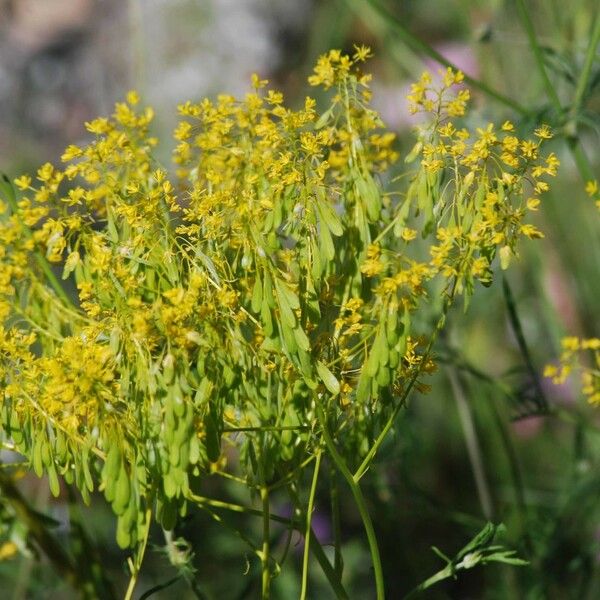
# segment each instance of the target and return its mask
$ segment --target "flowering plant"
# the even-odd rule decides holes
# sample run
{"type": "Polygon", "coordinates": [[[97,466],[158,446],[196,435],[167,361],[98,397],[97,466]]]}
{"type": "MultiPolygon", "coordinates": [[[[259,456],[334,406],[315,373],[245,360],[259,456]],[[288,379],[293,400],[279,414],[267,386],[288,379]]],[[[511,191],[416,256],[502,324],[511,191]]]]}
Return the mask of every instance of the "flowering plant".
{"type": "Polygon", "coordinates": [[[379,598],[384,593],[377,541],[359,484],[412,390],[427,391],[425,376],[436,368],[432,347],[455,300],[462,295],[466,307],[478,284],[491,285],[496,261],[505,270],[518,252],[519,238],[543,236],[529,221],[559,164],[555,154],[544,156],[540,147],[552,133],[542,124],[531,139],[521,139],[510,122],[469,131],[461,123],[469,97],[461,72],[445,71],[437,88],[426,73],[410,92],[411,111],[428,115],[399,177],[389,178],[398,160],[393,136],[370,105],[369,75],[361,70],[370,50],[360,46],[352,56],[333,50],[319,59],[309,84],[332,90],[329,106],[321,113],[312,97],[298,111],[286,108],[282,94],[265,88],[267,82],[253,76],[253,91],[241,100],[225,95],[179,106],[173,178],[153,155],[157,141],[150,133],[153,110],[139,107],[139,96],[131,91],[111,116],[85,124],[94,139],[85,147],[68,146],[63,156],[64,170],[45,163],[34,180],[26,175],[14,180],[19,196],[6,184],[0,228],[0,334],[1,428],[16,450],[26,456],[37,475],[47,475],[53,495],[61,493],[60,478],[78,488],[86,503],[95,489],[102,491],[117,518],[117,542],[133,551],[131,597],[154,518],[169,531],[191,506],[210,507],[216,500],[200,495],[204,475],[212,472],[235,479],[260,499],[264,539],[254,550],[262,562],[262,597],[268,597],[275,564],[270,548],[271,494],[283,490],[298,510],[288,524],[306,536],[302,595],[306,594],[307,553],[312,549],[339,596],[344,594],[338,571],[332,568],[310,529],[314,495],[326,459],[349,485],[368,535],[379,598]],[[300,485],[308,469],[314,473],[306,495],[300,485]]]}

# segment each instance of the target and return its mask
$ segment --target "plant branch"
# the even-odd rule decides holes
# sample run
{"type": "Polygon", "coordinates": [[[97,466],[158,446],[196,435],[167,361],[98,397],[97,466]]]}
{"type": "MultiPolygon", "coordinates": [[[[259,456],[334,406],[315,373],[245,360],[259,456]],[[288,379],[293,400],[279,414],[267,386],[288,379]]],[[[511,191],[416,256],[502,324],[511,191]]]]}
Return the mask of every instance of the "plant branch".
{"type": "Polygon", "coordinates": [[[577,82],[575,94],[571,108],[571,115],[575,118],[582,107],[592,70],[592,68],[596,55],[597,48],[600,43],[600,11],[597,11],[590,41],[582,69],[577,82]]]}
{"type": "Polygon", "coordinates": [[[308,561],[310,545],[310,533],[311,529],[312,515],[314,508],[314,502],[321,460],[321,450],[318,450],[316,454],[316,459],[311,487],[309,497],[306,515],[306,530],[303,557],[301,594],[300,596],[301,600],[305,600],[306,598],[308,579],[308,561]]]}
{"type": "Polygon", "coordinates": [[[323,437],[332,458],[336,466],[348,484],[354,497],[360,515],[363,522],[369,545],[374,572],[376,588],[376,596],[377,600],[384,600],[385,596],[383,574],[379,550],[377,540],[371,518],[368,511],[365,500],[359,485],[348,468],[338,451],[328,431],[326,417],[320,402],[320,398],[316,398],[316,409],[317,415],[322,431],[323,437]]]}
{"type": "Polygon", "coordinates": [[[542,79],[545,90],[548,97],[556,111],[560,114],[562,109],[559,97],[549,77],[545,67],[544,59],[542,50],[538,43],[533,24],[523,0],[515,0],[520,19],[527,36],[539,72],[542,79]]]}

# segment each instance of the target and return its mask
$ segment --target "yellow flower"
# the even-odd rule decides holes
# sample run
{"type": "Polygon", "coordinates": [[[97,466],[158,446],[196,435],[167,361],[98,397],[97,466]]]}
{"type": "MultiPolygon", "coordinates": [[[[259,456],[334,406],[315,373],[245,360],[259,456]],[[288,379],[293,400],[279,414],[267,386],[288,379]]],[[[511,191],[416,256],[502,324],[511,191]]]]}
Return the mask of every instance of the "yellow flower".
{"type": "Polygon", "coordinates": [[[545,237],[543,233],[538,229],[534,226],[530,224],[523,224],[520,228],[520,232],[526,236],[531,239],[541,238],[545,237]]]}
{"type": "Polygon", "coordinates": [[[26,190],[30,187],[32,180],[28,175],[22,175],[22,176],[15,179],[14,180],[15,185],[22,191],[26,190]]]}
{"type": "Polygon", "coordinates": [[[415,239],[417,235],[417,231],[413,229],[407,228],[409,227],[405,227],[402,229],[401,238],[408,242],[415,239]]]}
{"type": "Polygon", "coordinates": [[[15,556],[18,552],[18,548],[14,542],[4,542],[0,547],[0,561],[9,559],[15,556]]]}
{"type": "Polygon", "coordinates": [[[591,180],[586,183],[585,190],[587,194],[591,197],[593,197],[597,194],[599,189],[598,182],[597,180],[591,180]]]}
{"type": "Polygon", "coordinates": [[[534,135],[540,138],[541,139],[551,139],[553,136],[549,126],[545,124],[534,130],[534,135]]]}
{"type": "Polygon", "coordinates": [[[373,56],[371,49],[368,46],[362,45],[359,46],[355,44],[354,46],[355,52],[352,57],[354,61],[361,62],[365,61],[373,56]]]}

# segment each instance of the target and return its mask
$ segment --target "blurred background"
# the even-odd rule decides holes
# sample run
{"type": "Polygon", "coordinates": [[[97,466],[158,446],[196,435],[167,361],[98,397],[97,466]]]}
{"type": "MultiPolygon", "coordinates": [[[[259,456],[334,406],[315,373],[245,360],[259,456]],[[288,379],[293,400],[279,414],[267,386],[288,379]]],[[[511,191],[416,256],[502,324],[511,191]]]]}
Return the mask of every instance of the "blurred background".
{"type": "MultiPolygon", "coordinates": [[[[538,226],[547,234],[544,240],[523,245],[520,262],[509,273],[509,293],[500,282],[477,290],[467,316],[456,308],[449,331],[436,350],[441,364],[430,394],[413,398],[381,452],[377,468],[363,479],[380,544],[389,598],[400,598],[445,564],[429,549],[434,545],[452,557],[489,520],[508,526],[502,541],[532,563],[523,569],[495,566],[474,569],[423,594],[426,598],[600,598],[600,409],[586,406],[575,381],[556,388],[541,377],[544,364],[557,360],[562,335],[600,336],[600,215],[584,191],[586,179],[599,178],[600,64],[595,50],[588,84],[575,117],[567,120],[599,10],[597,0],[532,0],[525,2],[548,76],[565,111],[561,112],[548,95],[515,1],[505,0],[0,0],[0,170],[14,177],[47,161],[58,161],[64,146],[86,141],[85,121],[111,112],[112,105],[134,87],[156,111],[155,133],[161,140],[159,157],[168,164],[177,103],[220,93],[244,94],[254,71],[285,92],[290,104],[298,105],[309,91],[305,81],[318,55],[333,47],[351,49],[355,42],[373,47],[374,103],[389,128],[397,132],[401,156],[414,144],[405,98],[409,84],[426,68],[437,70],[436,53],[526,110],[521,115],[516,107],[474,87],[469,127],[510,119],[525,133],[538,121],[550,122],[559,134],[550,144],[563,166],[539,214],[538,226]],[[571,150],[578,137],[579,157],[571,150]]],[[[258,561],[233,529],[222,528],[209,514],[193,514],[175,531],[192,545],[195,591],[181,579],[152,597],[258,598],[258,561]]],[[[73,596],[42,558],[2,554],[2,540],[16,539],[9,517],[0,529],[0,589],[2,598],[69,598],[73,596]]],[[[352,598],[374,598],[367,543],[355,508],[342,487],[344,582],[352,598]]],[[[126,586],[125,556],[114,543],[114,521],[100,497],[79,516],[117,594],[126,586]]],[[[77,513],[64,502],[49,502],[45,483],[27,475],[18,485],[55,523],[57,536],[68,536],[77,521],[77,513]]],[[[140,593],[175,576],[160,530],[155,531],[138,588],[140,593]]],[[[302,545],[295,538],[283,572],[274,582],[274,598],[298,598],[302,545]]],[[[316,530],[323,543],[331,539],[328,492],[323,488],[317,495],[316,530]]],[[[207,479],[207,493],[247,503],[235,485],[207,479]]],[[[311,571],[311,598],[333,598],[316,562],[311,571]]],[[[259,523],[241,518],[230,522],[258,540],[259,523]]],[[[281,531],[274,546],[283,550],[285,535],[281,531]]],[[[4,463],[16,459],[3,453],[4,463]]]]}

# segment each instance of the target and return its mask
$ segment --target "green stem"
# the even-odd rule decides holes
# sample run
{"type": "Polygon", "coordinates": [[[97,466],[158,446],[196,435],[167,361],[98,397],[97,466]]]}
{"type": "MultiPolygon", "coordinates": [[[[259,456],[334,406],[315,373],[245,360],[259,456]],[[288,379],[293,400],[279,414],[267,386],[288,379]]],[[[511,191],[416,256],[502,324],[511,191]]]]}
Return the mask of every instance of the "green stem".
{"type": "Polygon", "coordinates": [[[260,494],[262,503],[263,527],[263,540],[261,553],[262,575],[261,579],[262,583],[262,600],[268,600],[270,597],[270,581],[271,577],[269,564],[270,548],[270,515],[269,492],[267,485],[261,487],[260,494]]]}
{"type": "Polygon", "coordinates": [[[348,484],[351,490],[364,526],[369,545],[374,572],[376,589],[376,596],[377,600],[384,600],[385,596],[383,574],[379,550],[377,540],[371,518],[368,511],[365,500],[359,485],[348,468],[338,451],[328,431],[325,414],[320,403],[320,398],[316,398],[316,405],[317,417],[322,430],[323,437],[332,458],[336,466],[348,484]]]}
{"type": "MultiPolygon", "coordinates": [[[[409,47],[419,54],[428,56],[437,62],[456,71],[461,70],[431,46],[414,35],[408,29],[398,18],[374,0],[345,0],[352,10],[362,16],[366,26],[374,26],[386,29],[393,29],[395,34],[409,47]]],[[[478,89],[492,98],[522,115],[528,115],[528,110],[517,102],[495,90],[483,82],[464,73],[464,80],[473,87],[478,89]]]]}
{"type": "Polygon", "coordinates": [[[527,527],[528,516],[527,505],[525,499],[524,485],[517,454],[507,427],[498,410],[496,403],[496,398],[491,397],[489,404],[495,424],[500,435],[508,462],[514,490],[518,519],[527,551],[531,553],[533,549],[531,537],[527,527]]]}
{"type": "Polygon", "coordinates": [[[314,508],[314,502],[321,460],[321,450],[318,450],[316,454],[316,459],[306,515],[306,523],[305,542],[303,556],[302,578],[301,595],[301,600],[305,600],[307,591],[308,579],[308,561],[310,545],[310,538],[312,515],[314,508]]]}
{"type": "Polygon", "coordinates": [[[341,579],[343,571],[343,561],[341,551],[341,526],[340,517],[339,494],[339,490],[337,478],[337,474],[334,468],[331,468],[330,479],[331,477],[331,499],[332,523],[334,538],[334,569],[340,578],[341,579]]]}
{"type": "Polygon", "coordinates": [[[525,30],[539,72],[547,95],[555,109],[559,114],[562,110],[559,97],[546,71],[543,53],[541,48],[538,43],[533,24],[526,8],[523,0],[515,0],[520,19],[525,30]]]}
{"type": "MultiPolygon", "coordinates": [[[[595,57],[596,49],[600,40],[600,16],[597,15],[592,35],[583,68],[578,80],[574,99],[570,111],[572,124],[567,136],[568,145],[581,176],[584,181],[588,181],[594,179],[592,166],[579,142],[577,131],[577,125],[576,116],[581,107],[591,74],[592,65],[595,57]]],[[[532,22],[523,0],[516,0],[518,12],[527,35],[535,60],[537,67],[543,82],[546,93],[556,113],[560,116],[563,110],[557,93],[549,77],[544,64],[543,54],[536,37],[532,22]]]]}
{"type": "MultiPolygon", "coordinates": [[[[207,506],[239,513],[248,514],[256,516],[263,516],[263,511],[240,505],[208,498],[194,494],[190,492],[185,497],[190,501],[200,506],[200,507],[207,506]]],[[[297,527],[296,521],[288,518],[282,517],[273,513],[269,513],[270,520],[284,524],[293,527],[297,527]]]]}
{"type": "MultiPolygon", "coordinates": [[[[349,600],[348,595],[342,585],[341,580],[341,573],[339,574],[333,569],[324,551],[311,526],[310,533],[310,548],[322,569],[338,600],[349,600]]],[[[292,486],[288,486],[288,491],[293,502],[296,508],[301,511],[303,510],[297,493],[292,486]]]]}
{"type": "Polygon", "coordinates": [[[123,600],[131,600],[136,586],[147,546],[152,515],[152,510],[148,508],[145,515],[145,526],[142,540],[136,552],[135,561],[130,561],[131,577],[123,600]]]}
{"type": "Polygon", "coordinates": [[[582,69],[577,82],[575,94],[571,108],[571,114],[574,118],[580,110],[582,106],[587,89],[592,70],[593,63],[596,58],[596,52],[597,48],[600,43],[600,11],[597,11],[596,17],[590,41],[582,69]]]}
{"type": "Polygon", "coordinates": [[[503,290],[508,312],[510,322],[528,371],[535,388],[537,397],[535,402],[541,410],[548,413],[548,403],[543,390],[526,341],[520,319],[517,312],[516,305],[512,291],[506,277],[503,277],[503,290]]]}

